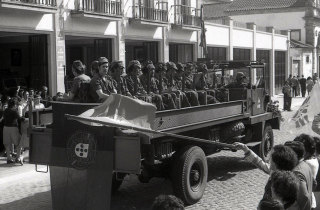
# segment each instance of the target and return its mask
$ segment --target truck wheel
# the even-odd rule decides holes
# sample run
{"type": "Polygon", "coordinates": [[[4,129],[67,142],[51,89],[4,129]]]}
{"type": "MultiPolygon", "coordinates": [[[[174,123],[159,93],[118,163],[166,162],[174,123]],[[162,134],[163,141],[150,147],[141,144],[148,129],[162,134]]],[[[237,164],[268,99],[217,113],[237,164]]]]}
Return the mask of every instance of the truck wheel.
{"type": "Polygon", "coordinates": [[[273,132],[272,128],[270,124],[266,124],[265,127],[262,140],[260,146],[259,151],[259,155],[264,161],[268,161],[268,155],[273,147],[274,143],[274,139],[273,132]]]}
{"type": "Polygon", "coordinates": [[[190,205],[195,203],[201,199],[204,193],[207,183],[208,170],[206,157],[203,151],[200,147],[194,146],[190,146],[184,148],[176,154],[172,170],[172,180],[173,190],[176,196],[182,199],[186,204],[190,205]]]}

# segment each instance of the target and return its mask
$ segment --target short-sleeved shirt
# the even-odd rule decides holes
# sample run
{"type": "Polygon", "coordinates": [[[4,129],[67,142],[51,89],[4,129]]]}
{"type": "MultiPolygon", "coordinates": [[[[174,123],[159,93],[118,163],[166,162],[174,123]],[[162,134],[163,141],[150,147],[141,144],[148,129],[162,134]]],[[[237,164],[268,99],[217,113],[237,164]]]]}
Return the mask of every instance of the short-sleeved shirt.
{"type": "Polygon", "coordinates": [[[72,93],[74,94],[74,98],[77,99],[79,91],[81,84],[81,83],[86,82],[90,82],[90,77],[84,74],[82,74],[74,78],[73,83],[71,90],[71,94],[72,93]]]}
{"type": "Polygon", "coordinates": [[[94,76],[90,82],[90,91],[91,95],[95,102],[99,102],[99,95],[95,92],[98,90],[102,90],[103,93],[106,94],[116,93],[116,87],[114,86],[113,79],[109,76],[104,77],[98,76],[95,77],[94,76]]]}

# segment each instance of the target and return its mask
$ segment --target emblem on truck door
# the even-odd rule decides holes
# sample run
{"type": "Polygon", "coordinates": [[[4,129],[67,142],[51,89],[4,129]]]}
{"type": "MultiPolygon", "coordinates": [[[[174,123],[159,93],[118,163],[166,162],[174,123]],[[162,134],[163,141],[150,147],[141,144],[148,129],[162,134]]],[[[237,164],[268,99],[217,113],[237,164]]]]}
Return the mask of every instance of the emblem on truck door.
{"type": "Polygon", "coordinates": [[[87,169],[90,165],[94,164],[96,155],[96,141],[95,137],[92,133],[84,131],[77,131],[71,135],[68,140],[67,145],[67,155],[69,162],[69,163],[72,167],[80,170],[87,169]]]}
{"type": "Polygon", "coordinates": [[[80,143],[76,145],[75,148],[75,153],[78,157],[82,158],[86,158],[88,157],[89,145],[90,144],[86,144],[80,143]]]}

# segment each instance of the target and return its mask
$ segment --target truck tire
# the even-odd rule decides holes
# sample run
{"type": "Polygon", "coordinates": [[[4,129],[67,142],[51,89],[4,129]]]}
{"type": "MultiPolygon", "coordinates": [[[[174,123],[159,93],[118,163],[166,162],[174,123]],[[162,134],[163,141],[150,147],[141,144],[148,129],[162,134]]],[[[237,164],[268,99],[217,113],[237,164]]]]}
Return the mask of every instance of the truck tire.
{"type": "Polygon", "coordinates": [[[272,128],[270,124],[265,124],[264,132],[263,135],[259,150],[259,156],[265,161],[269,160],[268,159],[268,156],[270,152],[273,147],[274,143],[274,137],[272,128]]]}
{"type": "Polygon", "coordinates": [[[200,147],[194,146],[183,147],[183,149],[177,153],[174,159],[172,170],[172,180],[173,190],[176,196],[183,200],[185,204],[190,205],[195,203],[201,199],[204,193],[207,183],[208,172],[207,161],[206,157],[203,151],[200,147]]]}

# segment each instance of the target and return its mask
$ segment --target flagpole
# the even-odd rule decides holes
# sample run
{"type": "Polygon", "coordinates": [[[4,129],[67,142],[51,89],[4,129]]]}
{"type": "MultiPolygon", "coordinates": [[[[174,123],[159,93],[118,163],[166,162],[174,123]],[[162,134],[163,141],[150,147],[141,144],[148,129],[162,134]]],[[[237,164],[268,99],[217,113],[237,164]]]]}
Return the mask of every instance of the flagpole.
{"type": "Polygon", "coordinates": [[[211,140],[204,139],[193,137],[186,136],[165,132],[157,131],[145,128],[141,128],[125,125],[121,125],[109,122],[101,121],[103,120],[91,119],[87,118],[73,115],[65,114],[65,117],[69,120],[76,120],[89,122],[101,124],[107,126],[118,127],[118,128],[134,130],[139,132],[143,132],[153,134],[155,134],[167,136],[175,138],[191,140],[192,141],[214,145],[228,148],[232,149],[236,149],[235,148],[232,144],[221,143],[219,142],[215,142],[211,140]]]}

